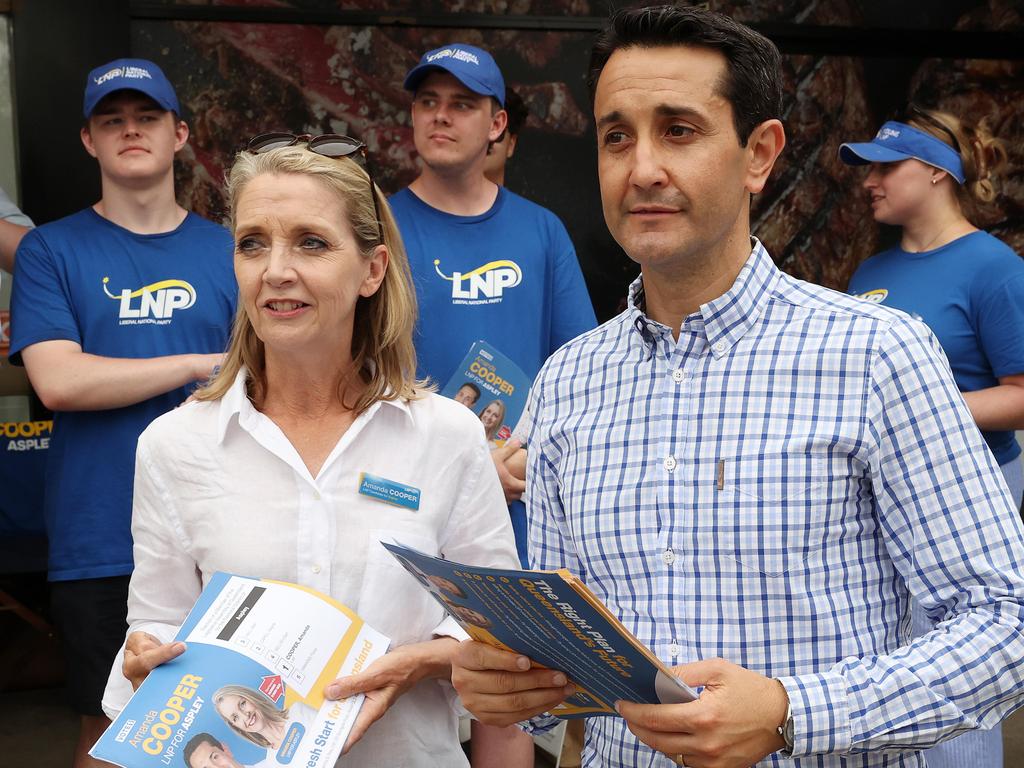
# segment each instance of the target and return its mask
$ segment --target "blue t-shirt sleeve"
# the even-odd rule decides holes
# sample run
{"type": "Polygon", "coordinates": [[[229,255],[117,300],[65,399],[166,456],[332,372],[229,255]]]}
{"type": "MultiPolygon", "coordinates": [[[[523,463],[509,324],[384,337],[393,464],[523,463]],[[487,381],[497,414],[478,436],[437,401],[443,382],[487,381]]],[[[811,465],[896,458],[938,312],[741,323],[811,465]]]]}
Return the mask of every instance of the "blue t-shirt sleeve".
{"type": "Polygon", "coordinates": [[[865,262],[861,262],[857,267],[850,278],[846,290],[846,292],[852,295],[857,295],[863,291],[862,285],[865,271],[865,262]]]}
{"type": "Polygon", "coordinates": [[[556,218],[552,225],[552,244],[556,254],[553,281],[553,295],[551,335],[551,348],[547,351],[549,355],[568,341],[583,333],[596,327],[596,318],[574,247],[564,225],[556,218]]]}
{"type": "Polygon", "coordinates": [[[81,344],[81,336],[64,277],[39,230],[33,230],[25,235],[17,249],[11,301],[11,361],[20,364],[20,351],[33,344],[53,340],[68,340],[81,344]]]}
{"type": "Polygon", "coordinates": [[[1003,275],[988,275],[983,287],[972,295],[972,301],[976,314],[976,331],[995,378],[1024,373],[1024,270],[1020,270],[1008,279],[1003,275]]]}

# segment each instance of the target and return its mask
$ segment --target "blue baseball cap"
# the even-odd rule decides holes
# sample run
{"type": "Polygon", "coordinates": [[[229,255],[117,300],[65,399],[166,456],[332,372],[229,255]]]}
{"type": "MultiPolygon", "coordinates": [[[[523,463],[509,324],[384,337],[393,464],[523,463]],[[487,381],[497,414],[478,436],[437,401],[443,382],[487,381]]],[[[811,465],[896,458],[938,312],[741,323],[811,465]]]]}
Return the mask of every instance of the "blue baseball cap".
{"type": "Polygon", "coordinates": [[[142,93],[151,98],[165,110],[180,114],[180,106],[173,87],[157,64],[147,60],[126,58],[113,61],[93,69],[88,75],[84,97],[84,117],[88,119],[101,99],[112,93],[122,90],[134,90],[142,93]]]}
{"type": "Polygon", "coordinates": [[[489,53],[477,47],[462,43],[454,43],[429,51],[422,56],[419,63],[407,74],[403,85],[406,90],[415,91],[423,79],[432,71],[447,71],[474,93],[495,98],[504,108],[505,96],[505,84],[501,72],[493,58],[489,53]]]}
{"type": "Polygon", "coordinates": [[[947,172],[962,185],[965,179],[962,161],[956,150],[938,138],[904,123],[890,121],[885,123],[870,142],[858,143],[845,143],[840,146],[839,155],[843,162],[850,165],[897,162],[912,158],[947,172]]]}

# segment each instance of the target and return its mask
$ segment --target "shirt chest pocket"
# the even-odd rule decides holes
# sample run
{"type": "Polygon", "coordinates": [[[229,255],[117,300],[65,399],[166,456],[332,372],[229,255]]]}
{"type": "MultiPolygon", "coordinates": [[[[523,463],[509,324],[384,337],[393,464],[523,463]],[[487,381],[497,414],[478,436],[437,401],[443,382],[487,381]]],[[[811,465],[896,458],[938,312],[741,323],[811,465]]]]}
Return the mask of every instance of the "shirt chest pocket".
{"type": "Polygon", "coordinates": [[[743,571],[773,578],[811,567],[826,539],[832,513],[836,508],[832,495],[837,488],[846,486],[828,454],[795,450],[778,450],[717,460],[715,468],[713,529],[713,548],[726,558],[735,561],[743,571]]]}

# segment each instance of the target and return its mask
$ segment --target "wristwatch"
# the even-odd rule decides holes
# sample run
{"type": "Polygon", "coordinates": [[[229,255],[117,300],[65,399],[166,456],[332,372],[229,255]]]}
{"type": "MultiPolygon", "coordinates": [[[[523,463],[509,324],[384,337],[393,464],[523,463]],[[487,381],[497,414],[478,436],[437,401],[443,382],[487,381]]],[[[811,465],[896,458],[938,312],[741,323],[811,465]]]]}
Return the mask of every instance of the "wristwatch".
{"type": "Polygon", "coordinates": [[[794,746],[794,721],[792,713],[792,707],[791,702],[788,702],[784,722],[777,727],[777,734],[784,740],[785,746],[784,752],[792,753],[794,746]]]}

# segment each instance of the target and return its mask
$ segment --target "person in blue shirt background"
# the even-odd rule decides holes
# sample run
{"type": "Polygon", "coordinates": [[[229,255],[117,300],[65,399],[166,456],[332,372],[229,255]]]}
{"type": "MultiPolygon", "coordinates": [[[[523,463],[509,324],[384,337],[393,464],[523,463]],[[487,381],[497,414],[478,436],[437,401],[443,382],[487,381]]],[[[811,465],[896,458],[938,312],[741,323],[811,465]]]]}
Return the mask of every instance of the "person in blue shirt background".
{"type": "MultiPolygon", "coordinates": [[[[900,309],[925,322],[935,334],[947,356],[957,384],[1005,478],[1017,507],[1021,505],[1024,475],[1014,430],[1024,428],[1024,262],[1009,246],[974,226],[963,211],[995,199],[994,180],[1006,162],[1006,151],[983,122],[973,125],[946,112],[911,107],[906,122],[886,122],[871,142],[842,144],[839,157],[850,165],[872,164],[862,185],[869,195],[876,222],[902,227],[900,244],[873,256],[860,265],[850,281],[849,292],[873,302],[900,309]]],[[[1002,729],[995,729],[973,732],[929,750],[926,757],[933,768],[950,768],[969,762],[979,768],[1002,768],[1002,729]]],[[[915,634],[923,634],[935,624],[919,606],[914,607],[915,634]]]]}
{"type": "Polygon", "coordinates": [[[595,326],[596,320],[574,249],[563,224],[553,213],[491,182],[484,175],[488,146],[499,138],[506,127],[504,78],[491,56],[480,48],[457,43],[426,53],[407,76],[404,87],[414,93],[412,108],[414,141],[423,169],[410,186],[389,198],[411,261],[420,315],[415,338],[420,374],[445,385],[475,340],[485,340],[515,362],[532,380],[550,353],[575,336],[595,326]]]}
{"type": "MultiPolygon", "coordinates": [[[[419,374],[445,386],[474,342],[484,340],[513,361],[532,380],[549,355],[567,341],[597,324],[575,251],[563,224],[553,213],[505,189],[484,176],[489,150],[506,132],[508,117],[504,107],[506,91],[503,75],[489,53],[472,45],[454,43],[425,53],[405,78],[404,87],[413,93],[412,114],[414,143],[422,165],[419,177],[389,199],[408,254],[420,311],[415,337],[419,374]]],[[[490,758],[503,767],[533,764],[533,741],[513,729],[500,732],[474,724],[473,765],[484,766],[490,758]]],[[[525,508],[505,489],[521,558],[525,553],[526,525],[525,508]]],[[[496,465],[507,454],[495,454],[496,465]]]]}
{"type": "Polygon", "coordinates": [[[190,384],[208,379],[226,348],[238,293],[232,269],[232,239],[224,228],[186,211],[176,203],[172,161],[190,137],[174,89],[154,62],[122,58],[92,70],[86,81],[81,142],[100,167],[102,197],[95,205],[27,233],[17,249],[13,287],[11,361],[24,363],[33,388],[55,417],[46,473],[44,512],[49,540],[49,575],[54,617],[63,638],[70,697],[82,723],[74,768],[101,765],[86,753],[109,723],[99,706],[112,661],[125,636],[128,579],[133,569],[131,522],[134,460],[138,436],[153,419],[187,399],[190,384]]]}

